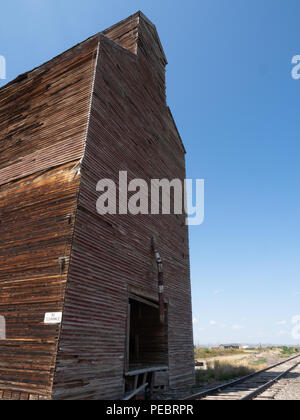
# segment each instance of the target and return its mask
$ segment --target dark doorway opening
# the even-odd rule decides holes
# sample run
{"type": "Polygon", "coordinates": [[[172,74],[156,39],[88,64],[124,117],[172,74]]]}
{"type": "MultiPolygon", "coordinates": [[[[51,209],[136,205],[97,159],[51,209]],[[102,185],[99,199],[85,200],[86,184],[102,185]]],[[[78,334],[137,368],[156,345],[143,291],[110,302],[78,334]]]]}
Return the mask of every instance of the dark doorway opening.
{"type": "Polygon", "coordinates": [[[141,394],[145,397],[150,395],[159,390],[165,390],[168,385],[169,378],[168,367],[168,337],[167,304],[165,307],[165,321],[162,325],[160,321],[160,313],[158,304],[144,298],[130,294],[128,305],[127,344],[127,359],[125,377],[125,399],[130,399],[141,394]]]}
{"type": "Polygon", "coordinates": [[[162,325],[160,322],[160,316],[158,304],[136,296],[136,297],[131,296],[129,299],[129,321],[128,336],[129,340],[128,345],[128,353],[127,357],[129,370],[135,370],[141,368],[164,366],[168,366],[168,341],[167,318],[167,307],[165,308],[166,312],[165,321],[162,325]]]}

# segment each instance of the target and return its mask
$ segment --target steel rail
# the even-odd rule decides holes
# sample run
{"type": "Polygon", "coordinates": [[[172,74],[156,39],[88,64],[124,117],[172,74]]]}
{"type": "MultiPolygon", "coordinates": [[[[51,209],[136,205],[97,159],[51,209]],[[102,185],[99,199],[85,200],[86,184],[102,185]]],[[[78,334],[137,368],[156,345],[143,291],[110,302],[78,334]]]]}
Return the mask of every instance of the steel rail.
{"type": "MultiPolygon", "coordinates": [[[[182,400],[195,400],[203,398],[207,396],[228,388],[234,385],[236,385],[244,382],[247,380],[257,376],[274,368],[282,365],[288,362],[300,357],[300,355],[297,355],[283,361],[267,367],[267,368],[257,371],[251,374],[232,381],[206,390],[192,395],[188,397],[183,398],[182,400]]],[[[294,369],[296,365],[291,368],[294,369]]],[[[289,372],[285,372],[286,375],[289,372]]]]}
{"type": "Polygon", "coordinates": [[[300,362],[297,363],[285,371],[283,372],[275,378],[266,383],[247,395],[239,399],[242,401],[243,400],[252,400],[259,395],[269,388],[275,383],[285,376],[294,369],[300,364],[300,362]]]}

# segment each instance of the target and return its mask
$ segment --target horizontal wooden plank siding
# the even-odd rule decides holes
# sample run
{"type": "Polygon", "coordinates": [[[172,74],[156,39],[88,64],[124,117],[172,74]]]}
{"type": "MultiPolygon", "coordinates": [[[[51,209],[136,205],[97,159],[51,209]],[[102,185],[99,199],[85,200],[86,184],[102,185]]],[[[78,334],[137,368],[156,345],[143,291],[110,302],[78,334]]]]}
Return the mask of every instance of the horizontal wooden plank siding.
{"type": "Polygon", "coordinates": [[[1,218],[0,231],[0,314],[6,319],[6,340],[0,341],[0,389],[19,389],[27,391],[38,390],[41,395],[49,395],[52,376],[54,369],[59,326],[45,326],[43,322],[45,313],[62,311],[63,294],[67,276],[67,267],[73,228],[73,223],[68,216],[74,214],[78,183],[74,181],[76,161],[63,167],[32,176],[21,181],[0,187],[1,204],[0,209],[1,218]],[[60,257],[66,257],[66,265],[62,272],[59,262],[60,257]]]}
{"type": "Polygon", "coordinates": [[[141,16],[139,20],[137,56],[128,52],[104,36],[100,37],[100,48],[86,148],[81,170],[82,174],[63,320],[52,399],[118,399],[124,396],[124,383],[128,290],[128,286],[142,290],[144,294],[158,296],[157,268],[151,247],[151,238],[155,234],[164,261],[166,290],[166,298],[168,302],[168,336],[169,348],[165,349],[170,371],[170,386],[193,384],[194,378],[192,320],[189,263],[188,230],[185,224],[185,216],[145,215],[101,216],[96,213],[97,192],[95,187],[100,179],[109,178],[118,183],[119,170],[128,170],[129,179],[141,178],[149,182],[152,178],[185,179],[184,149],[165,100],[165,59],[154,27],[141,16]]]}
{"type": "Polygon", "coordinates": [[[1,148],[0,165],[0,185],[67,162],[81,158],[85,141],[87,123],[88,107],[90,97],[91,81],[94,71],[94,61],[97,51],[97,44],[95,40],[91,45],[87,44],[86,48],[74,53],[67,61],[62,55],[60,61],[30,74],[21,82],[12,84],[0,90],[0,105],[1,109],[0,118],[1,148]]]}
{"type": "Polygon", "coordinates": [[[162,363],[171,386],[192,385],[194,377],[192,322],[188,234],[184,215],[148,215],[100,216],[96,211],[97,198],[96,185],[100,179],[109,178],[118,183],[119,171],[128,171],[128,179],[141,178],[150,183],[152,179],[185,179],[185,150],[166,101],[165,68],[167,62],[155,26],[139,12],[114,26],[92,37],[32,71],[20,76],[0,90],[0,321],[6,319],[6,339],[0,339],[0,400],[81,399],[119,399],[124,397],[125,381],[129,298],[146,305],[145,298],[152,301],[152,313],[144,307],[146,324],[131,322],[144,338],[141,350],[145,362],[162,363]],[[165,281],[166,327],[161,329],[155,303],[158,299],[157,267],[151,241],[154,235],[163,260],[165,281]],[[44,325],[44,315],[49,312],[63,312],[62,325],[44,325]]]}
{"type": "Polygon", "coordinates": [[[0,90],[0,299],[0,315],[6,319],[6,340],[0,340],[0,399],[50,399],[60,325],[44,325],[44,317],[46,312],[59,312],[63,310],[64,290],[66,284],[80,178],[77,165],[83,154],[89,114],[91,94],[98,43],[92,40],[33,71],[27,74],[0,90]]]}

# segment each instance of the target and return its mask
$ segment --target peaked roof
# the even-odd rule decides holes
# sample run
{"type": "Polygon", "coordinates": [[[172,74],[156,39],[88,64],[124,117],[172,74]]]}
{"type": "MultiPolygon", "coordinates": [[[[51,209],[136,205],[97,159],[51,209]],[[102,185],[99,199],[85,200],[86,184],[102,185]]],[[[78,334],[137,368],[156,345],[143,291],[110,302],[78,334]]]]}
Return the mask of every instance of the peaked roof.
{"type": "Polygon", "coordinates": [[[96,42],[100,42],[100,37],[104,35],[120,45],[122,47],[127,49],[133,53],[138,54],[138,41],[140,34],[140,20],[141,20],[150,26],[155,35],[156,40],[158,44],[160,52],[164,65],[167,65],[167,60],[155,25],[140,11],[139,11],[134,14],[108,28],[94,35],[56,56],[50,60],[35,68],[18,76],[17,77],[0,88],[0,92],[13,84],[22,82],[22,81],[34,76],[36,73],[45,69],[55,61],[60,58],[65,54],[67,54],[77,49],[81,49],[86,43],[94,41],[96,42]]]}

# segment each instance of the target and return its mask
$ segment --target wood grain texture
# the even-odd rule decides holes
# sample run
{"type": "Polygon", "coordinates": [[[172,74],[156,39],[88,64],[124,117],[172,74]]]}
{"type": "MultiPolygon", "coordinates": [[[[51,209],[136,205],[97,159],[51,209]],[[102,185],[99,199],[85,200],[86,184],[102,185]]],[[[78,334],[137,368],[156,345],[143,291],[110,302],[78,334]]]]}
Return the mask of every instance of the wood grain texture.
{"type": "Polygon", "coordinates": [[[128,286],[137,287],[146,294],[158,296],[157,269],[151,246],[151,237],[155,235],[164,261],[166,292],[168,302],[168,346],[163,356],[168,360],[171,386],[193,384],[194,378],[191,298],[189,264],[188,232],[184,215],[99,216],[96,211],[96,186],[99,179],[106,178],[112,179],[117,183],[120,170],[128,170],[129,179],[140,178],[150,182],[152,178],[185,179],[184,149],[166,103],[165,94],[165,61],[153,26],[142,18],[139,22],[137,55],[133,55],[105,37],[101,37],[90,122],[85,153],[82,165],[82,174],[62,327],[53,392],[53,399],[118,399],[124,396],[124,387],[128,286]]]}
{"type": "Polygon", "coordinates": [[[8,399],[9,394],[14,399],[51,398],[51,393],[59,332],[59,326],[44,325],[45,312],[58,312],[62,310],[74,224],[74,218],[80,180],[78,173],[78,163],[83,154],[88,121],[94,66],[98,45],[93,41],[54,60],[52,65],[47,64],[0,90],[0,144],[1,148],[0,161],[0,314],[5,317],[7,340],[0,340],[0,389],[5,391],[0,398],[8,399]]]}
{"type": "Polygon", "coordinates": [[[138,291],[145,297],[157,297],[157,268],[151,246],[151,237],[155,235],[164,263],[168,317],[166,345],[160,358],[169,365],[169,381],[171,386],[193,384],[194,378],[192,323],[188,236],[184,215],[99,216],[96,211],[96,184],[102,177],[118,181],[119,170],[128,170],[129,179],[142,178],[149,182],[152,178],[185,179],[185,151],[173,118],[166,104],[165,67],[167,63],[155,26],[140,12],[93,37],[38,68],[20,77],[0,90],[0,314],[7,319],[7,340],[0,341],[0,399],[118,399],[124,397],[124,383],[128,300],[129,292],[138,291]],[[44,312],[63,312],[62,326],[43,325],[44,312]]]}

